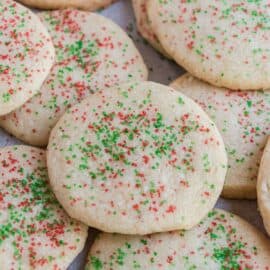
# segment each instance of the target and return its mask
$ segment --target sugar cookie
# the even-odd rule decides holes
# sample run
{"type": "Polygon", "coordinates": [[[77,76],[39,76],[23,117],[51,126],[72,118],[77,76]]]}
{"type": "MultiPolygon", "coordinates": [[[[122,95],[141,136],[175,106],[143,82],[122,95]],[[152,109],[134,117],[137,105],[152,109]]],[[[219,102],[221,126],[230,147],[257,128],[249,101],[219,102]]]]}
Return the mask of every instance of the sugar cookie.
{"type": "Polygon", "coordinates": [[[43,270],[52,269],[66,269],[83,247],[87,236],[87,227],[84,225],[70,218],[59,204],[49,187],[47,173],[45,151],[40,149],[26,146],[19,145],[2,148],[0,148],[0,161],[1,165],[0,172],[1,176],[0,185],[0,261],[1,269],[9,270],[14,269],[43,270]]]}
{"type": "Polygon", "coordinates": [[[152,29],[151,23],[149,20],[146,10],[146,6],[147,0],[132,0],[133,9],[135,14],[136,19],[136,23],[138,30],[140,33],[154,48],[167,57],[170,58],[160,43],[157,37],[152,29]]]}
{"type": "Polygon", "coordinates": [[[98,92],[72,108],[62,117],[53,130],[50,137],[48,148],[48,165],[51,185],[57,197],[70,216],[82,221],[88,225],[109,232],[115,232],[129,234],[142,234],[179,229],[189,229],[195,225],[212,209],[222,190],[226,172],[227,159],[223,141],[216,127],[206,114],[190,99],[169,87],[151,82],[139,82],[121,85],[117,87],[98,92]]]}
{"type": "Polygon", "coordinates": [[[210,85],[187,74],[172,82],[171,86],[191,98],[199,104],[216,124],[223,138],[226,148],[228,156],[228,170],[222,195],[228,198],[249,199],[256,199],[256,184],[259,164],[263,149],[270,131],[270,91],[234,91],[210,85]]]}
{"type": "Polygon", "coordinates": [[[24,4],[35,8],[44,9],[56,9],[75,8],[82,9],[92,11],[105,7],[114,1],[110,0],[19,0],[20,2],[24,4]]]}
{"type": "Polygon", "coordinates": [[[0,89],[0,116],[9,113],[23,104],[35,94],[40,88],[46,77],[49,73],[54,61],[54,48],[49,34],[36,15],[29,10],[14,1],[8,0],[0,1],[0,89]]]}
{"type": "Polygon", "coordinates": [[[269,47],[270,37],[270,21],[269,4],[269,0],[249,1],[243,1],[228,0],[224,1],[202,0],[191,1],[167,0],[149,0],[147,7],[148,16],[151,21],[152,27],[163,47],[174,60],[192,74],[197,77],[207,81],[211,84],[232,89],[250,90],[265,89],[270,88],[270,51],[269,47]]]}
{"type": "Polygon", "coordinates": [[[261,160],[259,172],[258,177],[257,188],[257,192],[259,209],[261,213],[263,219],[264,225],[269,235],[270,235],[270,171],[269,173],[270,167],[270,139],[268,139],[268,141],[265,147],[263,155],[261,160]]]}
{"type": "Polygon", "coordinates": [[[189,270],[193,269],[204,270],[239,269],[266,270],[270,270],[270,242],[264,235],[244,220],[230,213],[216,209],[209,213],[207,217],[197,226],[189,231],[177,231],[169,233],[164,233],[147,236],[132,236],[116,235],[103,233],[99,235],[90,251],[87,264],[85,270],[130,270],[134,269],[161,270],[178,270],[182,269],[189,270]]]}

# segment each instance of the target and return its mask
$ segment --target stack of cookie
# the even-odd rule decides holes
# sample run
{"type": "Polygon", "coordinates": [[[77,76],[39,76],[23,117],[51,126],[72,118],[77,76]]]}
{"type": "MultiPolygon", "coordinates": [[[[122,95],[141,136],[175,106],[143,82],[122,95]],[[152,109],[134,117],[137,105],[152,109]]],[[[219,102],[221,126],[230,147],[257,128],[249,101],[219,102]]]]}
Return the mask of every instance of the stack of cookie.
{"type": "MultiPolygon", "coordinates": [[[[258,197],[259,206],[264,222],[266,230],[270,233],[269,224],[270,220],[269,193],[269,153],[270,145],[265,143],[270,133],[270,90],[269,74],[270,58],[269,42],[270,32],[269,1],[261,1],[162,1],[152,0],[146,1],[132,0],[139,31],[146,40],[167,57],[171,58],[190,73],[182,76],[172,83],[172,87],[191,98],[204,109],[217,126],[223,138],[228,158],[228,169],[222,194],[224,198],[241,199],[254,199],[258,197]]],[[[229,269],[239,269],[228,265],[229,269]]]]}
{"type": "Polygon", "coordinates": [[[227,169],[227,158],[224,144],[218,129],[203,110],[193,101],[173,88],[150,82],[132,82],[98,92],[70,109],[58,122],[51,133],[48,147],[47,162],[51,186],[59,201],[70,216],[90,226],[108,232],[99,236],[90,250],[86,269],[104,269],[241,269],[268,269],[270,265],[270,242],[265,236],[238,217],[220,210],[212,210],[222,190],[227,169]],[[108,233],[119,233],[113,236],[108,233]]]}
{"type": "MultiPolygon", "coordinates": [[[[0,105],[1,125],[12,134],[29,144],[37,146],[45,146],[48,141],[50,131],[57,121],[66,110],[86,97],[92,95],[95,91],[127,81],[138,81],[147,79],[147,70],[140,54],[126,33],[108,19],[96,14],[74,10],[67,10],[47,12],[42,12],[37,15],[33,14],[30,10],[11,0],[0,1],[1,36],[0,45],[0,105]]],[[[87,235],[87,226],[69,217],[58,202],[49,185],[46,163],[46,151],[37,148],[19,145],[0,149],[1,170],[0,193],[0,269],[66,269],[84,246],[87,235]]]]}
{"type": "MultiPolygon", "coordinates": [[[[1,174],[0,189],[0,269],[66,269],[83,247],[86,240],[88,226],[104,231],[97,238],[89,253],[85,270],[148,269],[255,269],[270,270],[270,241],[260,232],[238,217],[214,207],[219,197],[252,199],[256,197],[256,181],[262,152],[269,134],[270,120],[270,92],[264,89],[270,86],[269,73],[270,51],[267,47],[270,36],[270,15],[263,13],[270,8],[268,1],[200,1],[152,0],[148,2],[133,0],[140,31],[158,50],[176,61],[191,73],[176,80],[169,86],[147,81],[148,72],[141,55],[127,34],[111,21],[97,14],[73,9],[42,12],[37,15],[12,0],[0,1],[0,59],[0,126],[30,146],[17,145],[0,149],[1,174]],[[47,151],[32,146],[47,147],[47,151]]],[[[258,199],[267,230],[270,224],[269,187],[269,142],[262,159],[258,184],[258,199]]],[[[62,1],[55,3],[48,2],[47,8],[62,7],[62,1]]],[[[37,8],[44,1],[35,1],[37,8]]]]}
{"type": "Polygon", "coordinates": [[[55,49],[55,61],[46,79],[40,88],[37,88],[40,92],[23,105],[0,119],[1,125],[9,132],[20,139],[29,144],[37,146],[47,146],[50,131],[61,116],[66,110],[86,97],[93,94],[97,90],[112,86],[123,82],[137,80],[147,80],[147,70],[140,54],[126,33],[111,21],[97,14],[75,10],[58,10],[38,13],[38,15],[42,22],[50,33],[55,49]]]}

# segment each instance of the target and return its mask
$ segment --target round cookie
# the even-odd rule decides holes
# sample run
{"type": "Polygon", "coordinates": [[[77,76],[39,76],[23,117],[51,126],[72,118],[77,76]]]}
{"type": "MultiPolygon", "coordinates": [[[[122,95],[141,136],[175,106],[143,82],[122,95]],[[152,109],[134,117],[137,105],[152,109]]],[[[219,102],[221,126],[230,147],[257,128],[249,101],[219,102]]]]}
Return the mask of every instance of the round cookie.
{"type": "Polygon", "coordinates": [[[268,141],[265,147],[263,155],[261,160],[259,172],[258,176],[257,189],[258,204],[260,212],[262,216],[265,228],[270,236],[270,138],[268,138],[268,141]]]}
{"type": "Polygon", "coordinates": [[[172,1],[149,0],[147,8],[148,15],[151,21],[153,30],[164,48],[175,61],[196,77],[207,81],[211,84],[236,90],[239,89],[244,90],[265,89],[270,88],[270,51],[269,47],[270,35],[270,15],[267,11],[269,10],[269,0],[251,1],[237,1],[233,0],[221,1],[204,0],[190,1],[186,1],[170,0],[172,1]]]}
{"type": "Polygon", "coordinates": [[[52,37],[56,50],[57,57],[56,62],[52,69],[50,74],[40,90],[40,94],[34,97],[21,107],[10,114],[1,119],[1,126],[15,136],[31,145],[43,146],[47,145],[50,132],[52,128],[66,109],[101,88],[112,86],[118,83],[135,80],[143,80],[147,79],[147,70],[140,54],[131,40],[124,31],[110,20],[102,16],[97,14],[74,10],[64,10],[62,11],[44,12],[39,14],[43,23],[46,25],[52,37]]]}
{"type": "Polygon", "coordinates": [[[157,37],[154,33],[151,26],[151,22],[150,22],[147,14],[146,9],[147,0],[132,0],[132,3],[134,12],[136,19],[136,23],[138,30],[140,33],[154,48],[167,57],[170,58],[160,43],[157,37]]]}
{"type": "Polygon", "coordinates": [[[227,198],[248,199],[256,199],[256,186],[259,164],[263,149],[270,131],[270,91],[234,91],[223,88],[212,86],[195,78],[188,74],[185,74],[173,82],[170,86],[181,92],[191,98],[198,103],[216,124],[223,138],[226,147],[228,158],[228,170],[222,195],[227,198]]]}
{"type": "Polygon", "coordinates": [[[103,233],[99,235],[91,248],[85,270],[118,270],[145,269],[149,270],[168,269],[176,270],[183,269],[190,270],[194,269],[205,270],[235,269],[270,270],[270,242],[264,235],[248,223],[239,217],[230,213],[216,209],[209,213],[207,217],[197,226],[189,231],[177,231],[151,235],[147,236],[132,236],[116,235],[103,233]]]}
{"type": "Polygon", "coordinates": [[[227,164],[227,159],[223,142],[218,131],[210,119],[193,101],[169,87],[150,82],[139,82],[126,84],[113,88],[98,92],[72,108],[62,117],[53,130],[50,137],[48,148],[48,165],[51,185],[57,197],[70,216],[82,221],[86,224],[104,231],[131,234],[142,234],[179,229],[189,229],[198,223],[214,205],[218,198],[223,187],[227,164]]]}
{"type": "Polygon", "coordinates": [[[35,94],[40,88],[46,77],[49,73],[51,67],[54,61],[54,48],[49,34],[36,15],[29,10],[14,1],[10,0],[0,1],[0,76],[0,116],[9,113],[23,104],[35,94]]]}
{"type": "Polygon", "coordinates": [[[60,9],[71,8],[75,8],[92,11],[99,9],[100,9],[107,6],[113,2],[113,0],[55,0],[19,0],[20,2],[24,4],[35,8],[44,9],[60,9]]]}
{"type": "Polygon", "coordinates": [[[87,227],[81,223],[70,218],[59,204],[49,187],[46,164],[46,158],[45,151],[40,149],[21,145],[2,148],[0,150],[1,175],[0,186],[0,255],[1,269],[11,270],[12,269],[27,269],[31,270],[52,269],[66,269],[76,256],[82,250],[87,237],[87,227]]]}

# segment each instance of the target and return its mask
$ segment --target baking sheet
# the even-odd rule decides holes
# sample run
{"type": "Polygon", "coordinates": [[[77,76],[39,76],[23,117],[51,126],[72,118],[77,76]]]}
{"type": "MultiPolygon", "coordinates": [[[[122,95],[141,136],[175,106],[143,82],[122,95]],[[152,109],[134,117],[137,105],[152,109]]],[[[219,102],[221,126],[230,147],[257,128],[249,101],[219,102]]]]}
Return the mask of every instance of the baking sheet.
{"type": "MultiPolygon", "coordinates": [[[[180,75],[184,73],[184,70],[178,66],[173,62],[166,59],[158,53],[149,45],[143,40],[137,32],[136,27],[135,20],[130,0],[121,0],[100,12],[103,15],[111,19],[123,28],[133,40],[141,53],[149,70],[149,80],[165,84],[169,83],[180,75]]],[[[264,232],[263,224],[257,209],[257,205],[255,201],[228,200],[220,199],[219,200],[216,206],[222,208],[239,215],[251,223],[264,232]]],[[[85,258],[98,231],[89,228],[88,240],[84,249],[74,261],[68,269],[69,270],[79,270],[84,269],[85,258]]],[[[9,135],[0,129],[0,146],[3,146],[23,143],[9,135]]]]}

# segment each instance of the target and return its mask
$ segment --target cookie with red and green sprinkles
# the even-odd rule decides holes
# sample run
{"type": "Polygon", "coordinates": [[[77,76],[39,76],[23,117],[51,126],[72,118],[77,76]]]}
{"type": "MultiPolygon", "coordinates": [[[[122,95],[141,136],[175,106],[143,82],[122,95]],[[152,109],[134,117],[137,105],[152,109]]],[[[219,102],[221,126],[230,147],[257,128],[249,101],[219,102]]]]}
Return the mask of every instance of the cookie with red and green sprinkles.
{"type": "Polygon", "coordinates": [[[91,248],[85,270],[130,270],[134,269],[161,270],[198,270],[260,270],[270,270],[270,241],[264,235],[251,225],[239,217],[228,212],[216,209],[208,213],[208,216],[198,225],[189,231],[177,231],[151,235],[147,236],[128,236],[103,233],[98,236],[91,248]]]}
{"type": "Polygon", "coordinates": [[[264,150],[260,165],[258,177],[257,188],[258,206],[263,219],[263,221],[265,228],[269,235],[270,235],[270,136],[264,150]]]}
{"type": "Polygon", "coordinates": [[[81,223],[70,218],[59,204],[49,186],[46,163],[46,158],[45,151],[40,149],[21,145],[0,148],[0,162],[1,166],[0,171],[1,176],[0,187],[0,268],[7,270],[34,270],[41,269],[66,270],[69,265],[82,249],[86,240],[87,234],[87,227],[81,223]]]}
{"type": "Polygon", "coordinates": [[[82,221],[86,224],[104,231],[131,234],[143,234],[180,229],[189,229],[198,223],[213,207],[218,198],[223,187],[227,165],[227,159],[224,145],[221,136],[213,123],[200,107],[187,97],[169,87],[151,82],[139,82],[125,84],[109,89],[99,91],[76,106],[72,107],[59,121],[51,133],[48,147],[47,160],[51,186],[56,196],[70,216],[82,221]]]}
{"type": "Polygon", "coordinates": [[[9,132],[29,144],[42,146],[47,145],[50,131],[61,116],[68,108],[100,89],[128,81],[138,81],[147,79],[147,70],[143,60],[139,52],[136,48],[133,42],[124,31],[110,20],[100,15],[92,13],[75,10],[63,10],[59,11],[44,12],[39,14],[40,18],[51,34],[56,51],[56,62],[41,89],[39,94],[34,97],[21,107],[10,114],[1,119],[1,125],[9,132]]]}
{"type": "Polygon", "coordinates": [[[7,114],[21,106],[28,100],[37,93],[48,74],[53,64],[55,55],[52,41],[46,29],[35,14],[16,2],[11,0],[1,0],[0,3],[0,87],[0,116],[7,114]]]}
{"type": "Polygon", "coordinates": [[[222,1],[216,0],[149,0],[147,7],[147,12],[152,24],[152,28],[164,48],[175,61],[193,75],[214,85],[228,88],[236,90],[254,90],[270,88],[270,51],[269,47],[270,37],[270,4],[268,0],[226,0],[222,1]]]}
{"type": "Polygon", "coordinates": [[[216,124],[223,138],[226,147],[228,158],[228,170],[222,195],[227,198],[248,199],[256,199],[256,187],[259,164],[268,135],[270,135],[270,91],[255,90],[245,91],[235,91],[210,85],[188,74],[186,74],[174,81],[171,86],[196,101],[216,124]]]}
{"type": "Polygon", "coordinates": [[[160,43],[157,37],[152,29],[151,22],[150,22],[147,14],[146,9],[147,0],[132,0],[132,3],[134,12],[136,19],[136,23],[138,30],[145,40],[147,40],[154,48],[167,57],[170,58],[160,43]]]}
{"type": "Polygon", "coordinates": [[[18,0],[22,3],[29,6],[34,8],[45,9],[60,9],[71,8],[75,8],[92,11],[97,10],[103,8],[107,6],[114,1],[112,0],[55,0],[18,0]]]}

